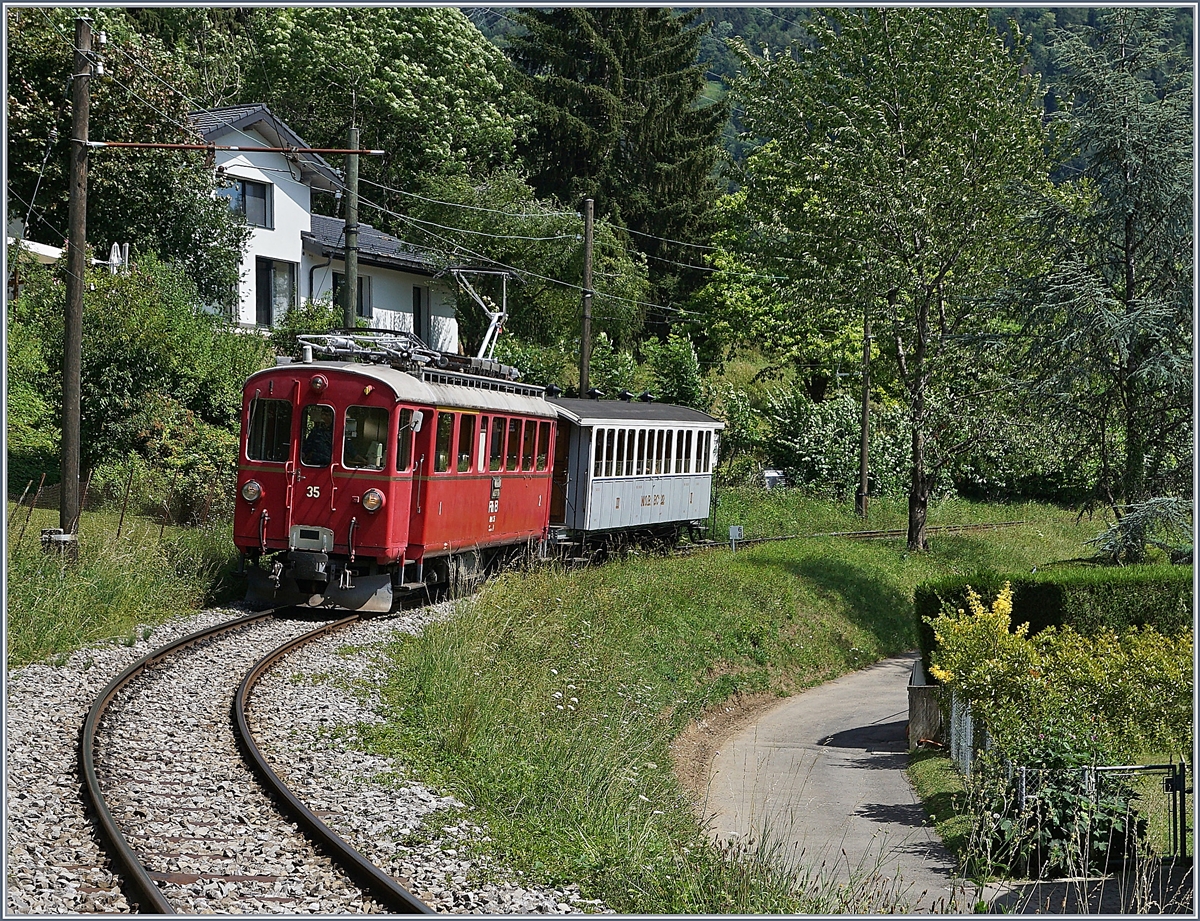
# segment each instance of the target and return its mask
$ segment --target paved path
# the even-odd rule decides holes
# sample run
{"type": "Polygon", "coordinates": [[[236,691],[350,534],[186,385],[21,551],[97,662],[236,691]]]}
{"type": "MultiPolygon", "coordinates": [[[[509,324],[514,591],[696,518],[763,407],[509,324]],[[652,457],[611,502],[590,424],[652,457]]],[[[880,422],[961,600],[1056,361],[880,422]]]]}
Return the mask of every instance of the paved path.
{"type": "Polygon", "coordinates": [[[838,882],[862,881],[869,874],[908,911],[947,910],[953,898],[959,910],[971,911],[975,887],[955,891],[951,858],[932,828],[904,772],[907,761],[907,683],[916,652],[886,660],[786,700],[725,743],[713,760],[707,814],[714,815],[713,830],[720,839],[767,839],[782,848],[780,855],[838,882]]]}

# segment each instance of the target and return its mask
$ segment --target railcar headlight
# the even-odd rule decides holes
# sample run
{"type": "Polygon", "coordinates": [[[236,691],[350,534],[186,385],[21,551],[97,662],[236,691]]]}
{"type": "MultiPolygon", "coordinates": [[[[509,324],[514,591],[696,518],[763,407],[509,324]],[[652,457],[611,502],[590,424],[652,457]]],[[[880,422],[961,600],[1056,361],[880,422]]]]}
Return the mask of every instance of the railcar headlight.
{"type": "Polygon", "coordinates": [[[242,497],[247,501],[251,503],[257,502],[264,494],[263,487],[255,480],[251,479],[244,484],[241,491],[242,497]]]}
{"type": "Polygon", "coordinates": [[[383,493],[377,489],[372,488],[366,491],[362,497],[362,505],[365,510],[372,513],[377,511],[383,507],[385,503],[385,497],[383,493]]]}

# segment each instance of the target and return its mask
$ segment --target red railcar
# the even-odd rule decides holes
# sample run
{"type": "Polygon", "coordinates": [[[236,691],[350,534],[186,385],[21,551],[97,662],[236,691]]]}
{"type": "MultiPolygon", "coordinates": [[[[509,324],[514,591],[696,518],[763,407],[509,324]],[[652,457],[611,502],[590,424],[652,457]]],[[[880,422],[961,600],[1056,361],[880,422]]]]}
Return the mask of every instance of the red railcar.
{"type": "MultiPolygon", "coordinates": [[[[235,543],[250,562],[250,600],[258,605],[299,604],[369,611],[389,611],[396,593],[477,574],[500,551],[547,538],[556,413],[539,388],[516,383],[510,370],[491,361],[441,356],[439,369],[428,357],[394,349],[372,354],[391,363],[309,360],[279,365],[254,375],[245,383],[237,501],[234,526],[235,543]]],[[[350,338],[345,353],[364,357],[350,338]]]]}

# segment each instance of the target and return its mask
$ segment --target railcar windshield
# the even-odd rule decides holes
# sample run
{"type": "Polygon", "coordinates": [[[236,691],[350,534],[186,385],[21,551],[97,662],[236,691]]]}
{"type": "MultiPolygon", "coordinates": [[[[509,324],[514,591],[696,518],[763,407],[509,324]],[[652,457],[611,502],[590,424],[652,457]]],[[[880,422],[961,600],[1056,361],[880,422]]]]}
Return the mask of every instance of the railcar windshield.
{"type": "Polygon", "coordinates": [[[246,449],[248,459],[269,462],[284,462],[289,458],[292,415],[292,405],[288,400],[256,398],[251,403],[246,449]]]}
{"type": "Polygon", "coordinates": [[[351,406],[346,409],[343,456],[343,464],[346,468],[382,470],[385,466],[387,453],[389,413],[382,407],[351,406]]]}
{"type": "Polygon", "coordinates": [[[330,405],[312,404],[305,407],[302,414],[301,431],[301,464],[312,467],[327,467],[332,460],[334,410],[330,405]]]}

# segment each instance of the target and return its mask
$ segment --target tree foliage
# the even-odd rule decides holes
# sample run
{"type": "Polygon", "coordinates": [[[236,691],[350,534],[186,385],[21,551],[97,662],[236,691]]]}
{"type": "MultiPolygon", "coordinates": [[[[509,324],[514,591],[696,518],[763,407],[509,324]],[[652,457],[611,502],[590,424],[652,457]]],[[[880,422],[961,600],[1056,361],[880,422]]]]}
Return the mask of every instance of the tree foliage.
{"type": "MultiPolygon", "coordinates": [[[[98,148],[89,155],[87,233],[97,250],[106,255],[112,242],[129,243],[135,258],[150,251],[183,267],[207,303],[227,305],[236,289],[240,253],[249,232],[244,222],[214,196],[215,178],[200,154],[165,150],[98,148]]],[[[74,10],[41,8],[8,10],[8,148],[10,216],[29,217],[26,238],[62,247],[67,229],[68,185],[66,170],[71,129],[70,80],[73,64],[74,10]]],[[[91,79],[90,140],[179,143],[199,141],[188,121],[192,101],[180,92],[188,75],[187,68],[154,37],[140,34],[122,10],[92,10],[94,32],[106,31],[109,37],[106,65],[112,79],[91,79]]]]}
{"type": "MultiPolygon", "coordinates": [[[[242,99],[266,102],[274,113],[314,146],[344,147],[350,126],[359,125],[361,146],[386,151],[382,157],[363,157],[359,166],[362,178],[395,189],[413,189],[424,174],[480,173],[511,160],[515,134],[522,128],[520,100],[506,89],[501,77],[506,65],[503,55],[482,37],[461,11],[451,8],[334,7],[276,8],[258,9],[250,25],[253,61],[246,69],[242,99]]],[[[393,191],[363,188],[363,196],[400,211],[407,206],[393,191]]]]}
{"type": "Polygon", "coordinates": [[[1070,103],[1055,119],[1069,157],[1069,177],[1051,194],[1037,199],[1030,223],[1030,244],[1047,255],[1007,297],[1026,308],[1032,340],[1025,357],[1036,381],[1034,393],[1042,407],[1057,416],[1072,407],[1086,416],[1078,433],[1101,461],[1095,485],[1097,496],[1115,507],[1167,492],[1189,494],[1192,464],[1193,168],[1192,81],[1188,67],[1170,49],[1165,10],[1126,9],[1106,12],[1091,26],[1060,36],[1054,50],[1063,76],[1057,90],[1070,103]]]}
{"type": "Polygon", "coordinates": [[[969,359],[961,350],[962,336],[982,330],[976,301],[1005,259],[1013,257],[1014,187],[1045,177],[1037,87],[980,12],[962,9],[916,10],[836,10],[811,19],[809,26],[817,47],[800,55],[745,55],[746,75],[741,94],[750,131],[765,141],[747,163],[745,206],[750,224],[744,236],[771,274],[784,278],[787,312],[758,322],[840,329],[869,311],[881,345],[888,350],[909,407],[912,467],[909,494],[909,546],[924,549],[926,509],[939,467],[954,454],[947,445],[931,463],[928,445],[937,441],[931,383],[952,377],[969,359]]]}
{"type": "MultiPolygon", "coordinates": [[[[677,307],[700,283],[702,274],[687,267],[696,265],[695,251],[683,244],[705,243],[712,231],[711,210],[719,194],[714,177],[720,133],[729,111],[724,103],[708,104],[701,96],[706,81],[697,60],[697,47],[706,29],[694,26],[695,14],[679,14],[667,8],[588,8],[535,9],[518,17],[526,32],[508,37],[507,52],[524,78],[518,85],[535,101],[531,129],[517,144],[535,190],[574,208],[586,197],[595,199],[597,213],[634,232],[632,244],[650,257],[650,280],[655,304],[677,307]]],[[[661,331],[674,317],[669,312],[653,319],[661,331]]]]}
{"type": "MultiPolygon", "coordinates": [[[[498,310],[507,297],[506,332],[538,347],[557,347],[577,355],[581,331],[583,266],[582,223],[580,215],[538,198],[530,186],[513,169],[498,169],[485,174],[422,177],[419,196],[409,196],[402,222],[404,236],[428,248],[432,257],[446,267],[468,266],[466,277],[472,288],[498,310]],[[508,272],[507,291],[498,274],[471,274],[470,267],[482,269],[485,273],[508,272]]],[[[594,225],[595,251],[593,270],[593,332],[604,332],[627,347],[641,332],[647,287],[645,262],[618,242],[619,229],[603,219],[594,225]]],[[[487,319],[482,309],[462,287],[458,289],[456,307],[464,350],[474,354],[486,330],[487,319]]]]}

